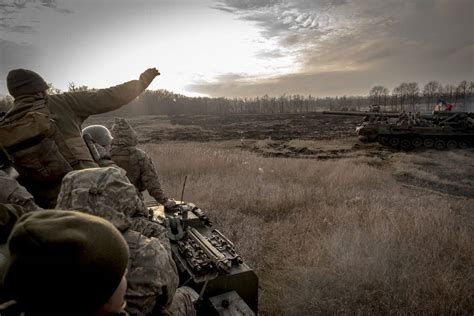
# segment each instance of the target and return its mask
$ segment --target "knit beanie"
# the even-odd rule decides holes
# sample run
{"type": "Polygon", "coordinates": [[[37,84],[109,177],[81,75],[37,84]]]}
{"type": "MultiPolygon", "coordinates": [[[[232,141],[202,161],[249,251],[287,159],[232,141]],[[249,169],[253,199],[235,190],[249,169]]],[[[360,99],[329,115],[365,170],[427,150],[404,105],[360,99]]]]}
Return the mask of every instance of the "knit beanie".
{"type": "Polygon", "coordinates": [[[128,259],[128,246],[120,233],[110,222],[98,217],[73,211],[44,210],[26,214],[20,218],[13,229],[8,241],[8,245],[11,256],[4,279],[4,286],[14,299],[20,303],[27,313],[38,314],[89,315],[96,311],[108,301],[119,285],[127,267],[128,259]]]}
{"type": "Polygon", "coordinates": [[[31,95],[49,89],[49,87],[42,77],[34,71],[23,69],[14,69],[9,72],[7,76],[7,84],[8,90],[11,96],[15,98],[24,95],[31,95]]]}

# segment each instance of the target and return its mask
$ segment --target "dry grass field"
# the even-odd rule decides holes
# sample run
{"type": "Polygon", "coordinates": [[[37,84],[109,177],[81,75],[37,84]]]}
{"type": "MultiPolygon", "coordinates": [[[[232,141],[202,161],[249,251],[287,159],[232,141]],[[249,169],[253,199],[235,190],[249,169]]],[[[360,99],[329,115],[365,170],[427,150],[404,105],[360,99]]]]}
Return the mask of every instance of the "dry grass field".
{"type": "Polygon", "coordinates": [[[361,314],[472,314],[474,310],[474,229],[474,164],[472,160],[473,150],[448,152],[392,153],[388,157],[360,156],[330,160],[275,158],[266,158],[249,151],[236,149],[233,142],[199,143],[170,143],[143,145],[152,156],[159,169],[166,193],[179,199],[184,176],[189,176],[184,199],[195,203],[205,209],[218,227],[234,241],[238,250],[260,276],[260,314],[265,315],[361,314]]]}
{"type": "MultiPolygon", "coordinates": [[[[353,134],[354,122],[343,118],[328,118],[316,113],[311,115],[233,116],[136,117],[129,120],[140,135],[142,145],[152,156],[159,170],[161,180],[168,195],[180,199],[183,179],[188,176],[184,200],[193,202],[206,210],[216,226],[234,242],[238,250],[260,278],[259,310],[261,315],[358,314],[362,315],[451,314],[474,315],[474,150],[398,152],[375,144],[360,144],[353,134]]],[[[100,117],[88,123],[111,125],[113,119],[100,117]]]]}

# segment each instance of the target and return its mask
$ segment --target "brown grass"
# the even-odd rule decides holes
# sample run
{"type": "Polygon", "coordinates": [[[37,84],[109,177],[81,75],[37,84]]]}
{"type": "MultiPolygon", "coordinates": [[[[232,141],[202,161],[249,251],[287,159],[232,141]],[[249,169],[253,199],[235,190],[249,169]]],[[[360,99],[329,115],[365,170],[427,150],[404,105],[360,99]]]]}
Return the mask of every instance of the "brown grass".
{"type": "MultiPolygon", "coordinates": [[[[474,314],[474,271],[473,231],[474,226],[473,199],[454,197],[404,187],[392,177],[401,170],[405,164],[421,175],[426,176],[416,157],[400,158],[389,168],[378,169],[367,164],[369,158],[326,161],[291,159],[262,158],[250,153],[222,147],[218,144],[169,143],[158,145],[147,145],[146,150],[152,155],[159,170],[166,192],[176,198],[180,198],[183,176],[189,175],[184,199],[195,203],[205,209],[218,227],[236,244],[238,250],[259,275],[261,284],[260,311],[261,315],[367,314],[474,314]]],[[[470,161],[469,154],[460,160],[470,161]]]]}

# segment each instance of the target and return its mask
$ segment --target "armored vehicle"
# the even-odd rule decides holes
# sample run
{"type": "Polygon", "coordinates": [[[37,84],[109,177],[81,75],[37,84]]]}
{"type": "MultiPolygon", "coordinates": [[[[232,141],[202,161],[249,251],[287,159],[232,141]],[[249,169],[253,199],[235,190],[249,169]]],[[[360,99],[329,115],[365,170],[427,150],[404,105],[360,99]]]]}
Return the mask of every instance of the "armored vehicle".
{"type": "Polygon", "coordinates": [[[364,116],[363,122],[356,129],[359,139],[364,142],[371,142],[378,141],[380,144],[398,149],[408,150],[421,147],[430,148],[434,148],[440,150],[444,149],[467,148],[474,145],[474,113],[460,112],[435,112],[431,114],[409,114],[405,113],[361,112],[327,111],[323,114],[337,115],[364,116]]]}
{"type": "Polygon", "coordinates": [[[179,203],[170,211],[165,211],[163,206],[154,206],[148,207],[154,220],[162,223],[166,226],[174,260],[178,268],[180,276],[180,285],[190,286],[200,295],[196,308],[199,315],[256,315],[258,311],[258,278],[254,271],[246,264],[236,250],[233,243],[218,230],[212,227],[212,223],[203,210],[190,203],[179,203]]]}

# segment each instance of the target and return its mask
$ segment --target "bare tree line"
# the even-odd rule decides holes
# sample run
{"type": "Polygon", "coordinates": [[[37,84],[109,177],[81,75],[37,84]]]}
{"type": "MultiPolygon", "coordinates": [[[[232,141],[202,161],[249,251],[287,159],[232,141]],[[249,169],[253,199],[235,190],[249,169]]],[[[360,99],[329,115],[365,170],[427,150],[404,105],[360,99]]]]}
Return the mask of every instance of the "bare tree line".
{"type": "Polygon", "coordinates": [[[468,82],[464,80],[460,82],[457,86],[450,84],[443,85],[439,82],[434,80],[425,84],[422,91],[416,82],[404,82],[393,89],[391,95],[385,86],[374,86],[369,93],[369,97],[372,101],[387,110],[397,111],[407,110],[414,111],[417,104],[425,104],[425,111],[431,111],[436,103],[438,99],[442,99],[459,107],[466,107],[474,92],[474,81],[468,82]]]}
{"type": "MultiPolygon", "coordinates": [[[[304,96],[299,94],[275,96],[264,95],[260,97],[246,98],[231,98],[189,97],[164,90],[148,90],[130,104],[114,112],[113,115],[129,116],[138,115],[166,115],[195,114],[270,113],[302,113],[326,110],[367,110],[369,106],[375,104],[381,106],[383,111],[412,111],[419,110],[432,111],[438,98],[454,104],[456,109],[467,110],[474,101],[474,81],[462,81],[457,85],[449,84],[443,85],[437,81],[429,81],[421,90],[417,82],[404,82],[394,88],[391,92],[388,88],[381,85],[377,85],[371,88],[368,96],[315,97],[310,95],[304,96]]],[[[68,83],[68,91],[94,91],[90,87],[68,83]]],[[[12,98],[7,96],[0,100],[0,111],[6,111],[12,104],[12,98]]],[[[61,93],[60,90],[51,86],[50,93],[61,93]]]]}

